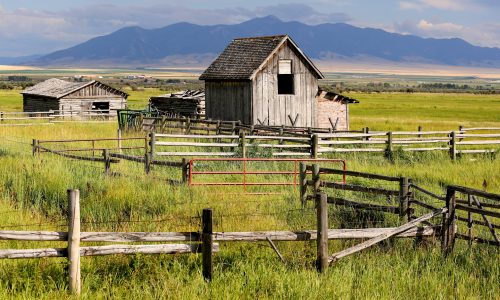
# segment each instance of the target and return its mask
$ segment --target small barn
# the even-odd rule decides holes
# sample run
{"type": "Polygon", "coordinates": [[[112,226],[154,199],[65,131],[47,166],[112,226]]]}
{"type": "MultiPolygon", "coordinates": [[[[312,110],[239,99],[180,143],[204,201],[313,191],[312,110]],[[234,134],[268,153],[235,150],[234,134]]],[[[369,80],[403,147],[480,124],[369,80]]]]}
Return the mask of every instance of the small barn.
{"type": "Polygon", "coordinates": [[[323,128],[332,128],[338,131],[349,131],[349,105],[352,104],[359,103],[359,101],[336,93],[319,90],[316,99],[317,101],[316,112],[318,127],[323,128]]]}
{"type": "Polygon", "coordinates": [[[127,100],[128,94],[102,83],[97,81],[79,82],[70,82],[54,78],[40,83],[26,89],[21,92],[23,96],[23,112],[43,112],[52,110],[57,111],[61,114],[77,114],[80,112],[92,112],[115,115],[117,109],[123,109],[127,107],[127,100]]]}
{"type": "Polygon", "coordinates": [[[163,115],[167,115],[184,117],[195,118],[201,118],[205,116],[205,94],[203,90],[186,90],[184,91],[151,97],[149,101],[151,107],[159,112],[163,115]]]}
{"type": "Polygon", "coordinates": [[[240,121],[245,124],[282,125],[308,127],[314,127],[318,125],[316,115],[316,96],[318,92],[318,79],[324,78],[323,74],[288,35],[244,38],[234,39],[213,63],[205,71],[199,79],[205,81],[206,105],[206,118],[215,120],[240,121]]]}

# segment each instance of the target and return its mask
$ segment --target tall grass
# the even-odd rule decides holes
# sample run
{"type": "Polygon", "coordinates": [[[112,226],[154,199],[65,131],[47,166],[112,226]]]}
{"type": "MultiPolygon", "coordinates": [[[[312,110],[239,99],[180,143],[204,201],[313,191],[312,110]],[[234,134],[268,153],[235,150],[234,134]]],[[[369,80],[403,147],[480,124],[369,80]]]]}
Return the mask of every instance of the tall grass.
{"type": "MultiPolygon", "coordinates": [[[[132,298],[148,299],[237,298],[317,298],[386,299],[459,298],[496,299],[500,293],[500,259],[497,248],[481,245],[468,246],[466,242],[458,241],[454,252],[446,258],[441,254],[438,240],[430,239],[420,243],[410,239],[392,241],[341,260],[324,275],[317,275],[314,266],[316,251],[314,242],[281,242],[276,244],[288,263],[282,264],[267,243],[222,243],[220,252],[215,255],[215,273],[213,282],[206,284],[201,273],[201,259],[199,255],[119,256],[82,258],[83,299],[132,298]]],[[[32,138],[41,139],[112,137],[117,133],[115,124],[59,124],[29,128],[0,127],[0,229],[27,230],[66,230],[66,188],[81,189],[82,231],[200,231],[200,211],[206,207],[214,208],[214,231],[294,230],[315,229],[315,214],[311,204],[303,211],[294,189],[280,189],[285,193],[262,196],[242,195],[241,187],[213,188],[170,184],[166,179],[180,179],[180,171],[176,169],[155,167],[150,175],[145,176],[142,165],[124,161],[112,166],[113,175],[104,177],[102,164],[72,160],[50,154],[32,157],[30,144],[32,138]]],[[[390,161],[380,155],[358,154],[336,155],[347,160],[348,169],[415,178],[414,182],[441,194],[444,185],[457,184],[480,188],[487,181],[487,191],[500,193],[500,159],[487,156],[466,156],[454,163],[444,154],[415,154],[399,153],[390,161]]],[[[67,299],[67,264],[64,259],[49,258],[28,260],[0,260],[0,298],[67,299]]],[[[331,228],[371,226],[393,226],[402,222],[396,217],[379,214],[364,215],[332,206],[329,211],[331,228]]],[[[46,243],[1,241],[0,248],[23,248],[64,247],[65,243],[46,243]]],[[[330,241],[331,254],[356,243],[352,241],[330,241]]],[[[386,123],[365,112],[368,125],[382,128],[396,123],[386,123]]],[[[415,121],[408,122],[402,114],[396,121],[399,129],[414,129],[415,121]]],[[[480,121],[469,115],[446,125],[480,121]]],[[[430,117],[430,125],[434,130],[443,126],[437,118],[430,117]]],[[[361,125],[365,117],[357,116],[353,108],[353,121],[361,125]]],[[[263,177],[258,180],[285,180],[285,177],[273,178],[263,177]]],[[[236,176],[226,176],[221,180],[238,180],[236,176]]],[[[419,107],[410,106],[416,116],[419,107]]],[[[381,187],[395,188],[380,183],[381,187]]],[[[370,102],[370,97],[361,104],[370,102]]],[[[486,100],[486,105],[495,105],[486,100]]]]}

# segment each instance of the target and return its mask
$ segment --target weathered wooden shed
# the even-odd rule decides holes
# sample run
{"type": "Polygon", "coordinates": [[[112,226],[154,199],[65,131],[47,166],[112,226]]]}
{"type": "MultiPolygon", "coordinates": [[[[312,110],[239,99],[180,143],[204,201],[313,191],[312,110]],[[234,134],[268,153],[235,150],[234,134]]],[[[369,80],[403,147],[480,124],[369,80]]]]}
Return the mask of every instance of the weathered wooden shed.
{"type": "Polygon", "coordinates": [[[206,104],[206,115],[207,119],[234,121],[240,120],[245,124],[288,125],[307,127],[317,127],[316,108],[316,97],[318,90],[318,79],[324,78],[321,72],[288,35],[242,38],[233,40],[214,62],[205,71],[199,79],[205,81],[206,104]]]}
{"type": "Polygon", "coordinates": [[[316,112],[318,127],[323,128],[332,128],[338,131],[349,131],[349,105],[352,104],[359,103],[358,100],[336,93],[319,90],[316,98],[317,100],[316,112]]]}
{"type": "Polygon", "coordinates": [[[106,114],[116,115],[116,109],[122,109],[126,108],[128,94],[102,83],[97,81],[79,82],[70,82],[54,78],[40,83],[26,89],[21,92],[23,96],[23,112],[41,112],[53,110],[57,111],[61,114],[77,114],[80,112],[99,112],[106,114]]]}
{"type": "Polygon", "coordinates": [[[185,117],[196,118],[204,118],[205,114],[205,94],[203,90],[186,90],[184,91],[151,97],[149,101],[151,107],[159,111],[163,115],[168,115],[185,117]]]}

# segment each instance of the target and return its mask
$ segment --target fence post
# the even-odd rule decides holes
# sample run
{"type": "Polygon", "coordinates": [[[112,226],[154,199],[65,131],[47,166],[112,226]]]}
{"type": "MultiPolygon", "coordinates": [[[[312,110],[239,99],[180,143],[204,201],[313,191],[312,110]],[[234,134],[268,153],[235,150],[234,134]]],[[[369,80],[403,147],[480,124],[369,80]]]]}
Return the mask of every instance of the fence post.
{"type": "Polygon", "coordinates": [[[148,174],[150,173],[151,169],[151,157],[150,153],[145,153],[144,159],[145,167],[144,165],[145,169],[145,173],[148,174]]]}
{"type": "Polygon", "coordinates": [[[185,133],[188,134],[190,133],[191,121],[189,117],[188,117],[186,121],[186,126],[185,133]]]}
{"type": "Polygon", "coordinates": [[[450,135],[450,147],[449,154],[450,152],[450,157],[452,160],[456,160],[457,153],[456,148],[456,133],[454,130],[450,135]]]}
{"type": "Polygon", "coordinates": [[[81,285],[80,262],[80,206],[79,202],[80,194],[79,190],[75,189],[67,189],[68,201],[68,249],[69,271],[69,288],[71,294],[80,295],[81,285]]]}
{"type": "Polygon", "coordinates": [[[104,173],[107,175],[109,175],[110,172],[111,162],[109,154],[109,150],[108,149],[104,149],[103,152],[104,163],[105,171],[104,173]]]}
{"type": "Polygon", "coordinates": [[[117,144],[119,151],[120,154],[124,153],[122,151],[122,138],[121,140],[122,136],[121,130],[119,127],[117,130],[117,144]]]}
{"type": "MultiPolygon", "coordinates": [[[[421,125],[419,125],[418,128],[418,132],[422,132],[422,128],[423,129],[421,125]]],[[[420,134],[416,137],[420,138],[423,136],[420,134]]]]}
{"type": "Polygon", "coordinates": [[[316,197],[319,192],[321,183],[320,176],[320,170],[319,165],[315,164],[313,164],[312,181],[313,179],[313,193],[315,197],[316,197]]]}
{"type": "Polygon", "coordinates": [[[388,132],[387,135],[386,155],[386,157],[390,158],[392,157],[393,149],[393,136],[392,132],[388,132]]]}
{"type": "Polygon", "coordinates": [[[188,181],[188,166],[189,166],[188,162],[186,158],[182,158],[182,182],[185,183],[188,181]]]}
{"type": "Polygon", "coordinates": [[[240,134],[240,144],[242,156],[242,158],[246,158],[246,150],[247,152],[246,145],[246,136],[244,131],[243,130],[240,134]]]}
{"type": "Polygon", "coordinates": [[[149,143],[150,159],[153,160],[155,155],[154,154],[155,152],[156,136],[155,132],[150,131],[149,136],[150,138],[149,143]]]}
{"type": "Polygon", "coordinates": [[[32,153],[34,157],[39,151],[38,147],[39,143],[39,141],[37,139],[33,139],[32,142],[32,153]]]}
{"type": "Polygon", "coordinates": [[[318,136],[317,134],[313,134],[311,137],[311,156],[313,159],[317,159],[318,157],[318,136]]]}
{"type": "Polygon", "coordinates": [[[399,184],[399,214],[400,218],[403,218],[406,214],[407,216],[408,204],[409,182],[409,177],[400,177],[399,184]]]}
{"type": "Polygon", "coordinates": [[[213,269],[212,259],[213,235],[212,218],[212,209],[208,208],[203,209],[202,216],[202,251],[203,273],[204,279],[211,282],[213,269]]]}
{"type": "MultiPolygon", "coordinates": [[[[368,135],[370,131],[368,126],[367,128],[366,126],[365,131],[365,133],[368,135]]],[[[366,136],[366,141],[369,141],[370,140],[370,136],[366,136]]]]}
{"type": "Polygon", "coordinates": [[[317,260],[316,265],[319,272],[322,273],[326,272],[328,265],[328,210],[327,197],[326,193],[322,192],[316,195],[317,222],[317,260]]]}
{"type": "Polygon", "coordinates": [[[300,198],[302,205],[303,209],[306,205],[307,201],[307,176],[306,165],[304,162],[300,162],[299,167],[299,174],[300,194],[300,198]]]}
{"type": "Polygon", "coordinates": [[[442,250],[444,254],[448,254],[453,250],[455,239],[455,228],[456,222],[455,217],[456,193],[454,189],[450,187],[447,187],[446,200],[446,204],[447,212],[443,214],[442,229],[442,250]]]}

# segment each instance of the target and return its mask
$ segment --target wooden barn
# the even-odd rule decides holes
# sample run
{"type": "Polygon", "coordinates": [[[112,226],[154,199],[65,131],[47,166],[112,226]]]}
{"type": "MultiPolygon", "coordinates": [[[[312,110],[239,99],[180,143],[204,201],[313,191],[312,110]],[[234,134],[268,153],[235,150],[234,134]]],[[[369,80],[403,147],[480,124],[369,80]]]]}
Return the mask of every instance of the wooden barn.
{"type": "Polygon", "coordinates": [[[318,123],[315,115],[316,109],[316,96],[318,92],[318,80],[325,77],[290,37],[285,35],[263,37],[241,38],[233,40],[214,62],[205,71],[199,79],[205,81],[206,105],[206,119],[234,121],[239,120],[246,124],[282,125],[306,127],[316,127],[318,123]]]}
{"type": "Polygon", "coordinates": [[[203,118],[205,114],[205,94],[203,90],[186,90],[184,91],[151,97],[149,101],[151,107],[155,109],[163,115],[167,115],[184,117],[195,118],[203,118]]]}
{"type": "Polygon", "coordinates": [[[319,90],[316,99],[317,101],[316,112],[318,127],[323,128],[332,128],[338,131],[349,131],[349,105],[352,104],[359,103],[359,101],[336,93],[319,90]]]}
{"type": "Polygon", "coordinates": [[[122,109],[126,108],[128,94],[97,81],[81,82],[70,82],[53,78],[40,83],[31,87],[27,88],[20,93],[23,95],[23,112],[43,112],[52,110],[57,111],[61,114],[75,114],[92,112],[115,115],[117,109],[122,109]]]}

